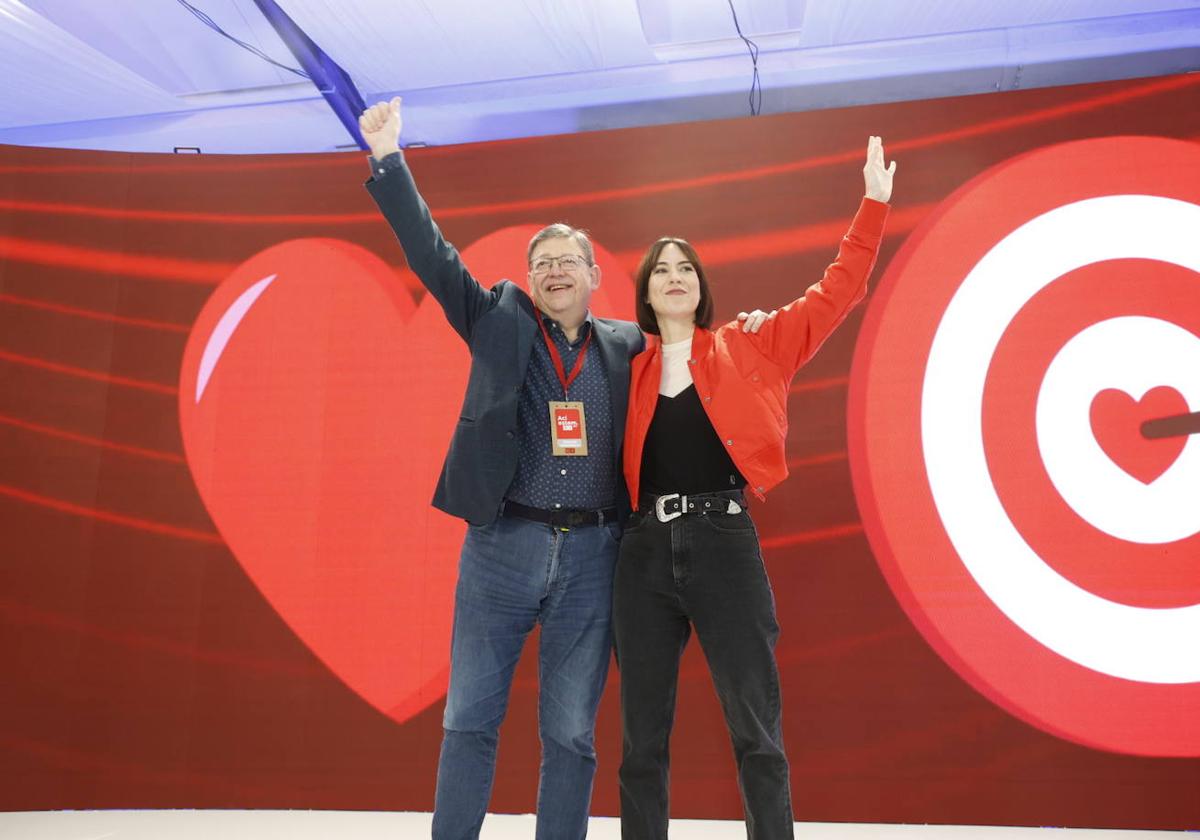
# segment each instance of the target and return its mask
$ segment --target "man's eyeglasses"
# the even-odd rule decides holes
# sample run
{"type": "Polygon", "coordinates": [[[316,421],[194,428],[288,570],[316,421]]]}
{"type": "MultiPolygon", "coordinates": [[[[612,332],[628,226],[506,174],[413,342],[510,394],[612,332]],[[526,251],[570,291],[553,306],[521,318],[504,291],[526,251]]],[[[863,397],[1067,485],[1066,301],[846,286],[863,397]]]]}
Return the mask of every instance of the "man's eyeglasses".
{"type": "Polygon", "coordinates": [[[530,264],[530,272],[535,275],[543,275],[549,273],[556,263],[563,272],[576,272],[587,268],[590,264],[581,256],[568,254],[558,257],[539,257],[530,264]]]}

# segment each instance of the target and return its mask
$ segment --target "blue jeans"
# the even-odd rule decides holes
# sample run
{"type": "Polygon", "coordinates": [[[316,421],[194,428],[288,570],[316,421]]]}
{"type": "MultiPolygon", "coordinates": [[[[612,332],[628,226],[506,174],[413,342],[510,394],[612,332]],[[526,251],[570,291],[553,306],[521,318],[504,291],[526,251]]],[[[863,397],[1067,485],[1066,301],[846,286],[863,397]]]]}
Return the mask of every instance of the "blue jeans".
{"type": "Polygon", "coordinates": [[[434,840],[473,840],[478,837],[492,789],[499,728],[505,715],[514,671],[526,639],[537,622],[541,624],[539,655],[539,733],[542,746],[536,837],[540,840],[573,840],[585,837],[596,762],[593,740],[595,718],[606,679],[611,652],[611,599],[619,533],[617,524],[573,528],[567,531],[521,519],[501,517],[487,526],[470,526],[461,552],[452,641],[451,672],[437,782],[432,832],[434,840]]]}

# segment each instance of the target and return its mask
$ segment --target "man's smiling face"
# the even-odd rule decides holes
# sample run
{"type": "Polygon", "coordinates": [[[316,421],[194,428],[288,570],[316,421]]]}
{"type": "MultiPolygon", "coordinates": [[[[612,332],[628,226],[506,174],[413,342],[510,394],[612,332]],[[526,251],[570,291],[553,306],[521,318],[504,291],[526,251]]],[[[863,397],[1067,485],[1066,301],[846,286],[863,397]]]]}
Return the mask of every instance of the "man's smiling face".
{"type": "Polygon", "coordinates": [[[580,319],[586,314],[592,293],[600,284],[600,272],[597,266],[589,264],[581,246],[571,237],[554,237],[538,243],[531,256],[528,278],[531,297],[538,308],[553,319],[570,321],[580,319]]]}

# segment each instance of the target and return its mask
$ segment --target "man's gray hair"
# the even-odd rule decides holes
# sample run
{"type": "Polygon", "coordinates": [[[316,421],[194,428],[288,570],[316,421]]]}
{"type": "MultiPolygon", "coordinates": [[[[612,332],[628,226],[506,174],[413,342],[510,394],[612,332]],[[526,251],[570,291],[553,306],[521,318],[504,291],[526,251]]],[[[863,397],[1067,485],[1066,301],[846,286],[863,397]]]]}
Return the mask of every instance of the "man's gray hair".
{"type": "Polygon", "coordinates": [[[536,233],[530,240],[527,251],[527,263],[531,262],[535,248],[543,241],[556,238],[571,238],[579,245],[588,264],[593,266],[595,262],[593,247],[588,235],[584,230],[575,228],[563,223],[555,223],[545,227],[536,233]]]}

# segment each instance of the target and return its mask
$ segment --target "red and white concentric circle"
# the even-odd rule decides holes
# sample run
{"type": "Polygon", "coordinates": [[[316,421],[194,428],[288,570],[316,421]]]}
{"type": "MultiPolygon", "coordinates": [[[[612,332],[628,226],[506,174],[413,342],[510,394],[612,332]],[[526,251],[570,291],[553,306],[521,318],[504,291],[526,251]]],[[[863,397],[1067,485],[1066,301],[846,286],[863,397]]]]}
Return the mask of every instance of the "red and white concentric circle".
{"type": "Polygon", "coordinates": [[[956,670],[995,702],[1045,730],[1098,748],[1152,755],[1200,755],[1200,479],[1200,435],[1148,441],[1140,432],[1141,421],[1200,410],[1200,147],[1171,139],[1118,137],[1068,143],[1031,152],[981,174],[947,199],[904,245],[881,282],[864,321],[851,377],[850,444],[856,494],[873,549],[895,593],[924,635],[956,670]]]}

